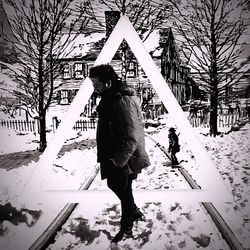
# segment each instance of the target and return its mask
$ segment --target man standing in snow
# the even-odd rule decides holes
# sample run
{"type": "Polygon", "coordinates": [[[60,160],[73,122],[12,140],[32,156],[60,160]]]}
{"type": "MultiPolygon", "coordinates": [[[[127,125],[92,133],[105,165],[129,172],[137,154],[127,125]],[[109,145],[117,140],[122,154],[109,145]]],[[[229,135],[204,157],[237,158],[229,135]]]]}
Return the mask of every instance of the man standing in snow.
{"type": "Polygon", "coordinates": [[[142,169],[150,165],[149,159],[145,149],[144,129],[142,122],[142,118],[135,91],[120,80],[113,68],[109,65],[105,64],[93,67],[90,70],[89,76],[92,80],[95,91],[100,95],[101,99],[97,108],[98,116],[97,135],[96,139],[97,143],[97,161],[100,162],[101,178],[106,179],[108,187],[117,195],[121,202],[121,215],[120,230],[116,236],[111,241],[116,242],[126,238],[132,237],[132,233],[133,221],[142,218],[143,215],[135,204],[132,191],[132,181],[137,178],[142,169]]]}
{"type": "Polygon", "coordinates": [[[175,154],[180,151],[179,139],[178,138],[177,133],[176,135],[175,130],[172,126],[169,130],[169,136],[168,134],[169,141],[169,145],[168,152],[170,152],[171,156],[171,161],[173,165],[177,165],[179,164],[177,158],[175,154]]]}

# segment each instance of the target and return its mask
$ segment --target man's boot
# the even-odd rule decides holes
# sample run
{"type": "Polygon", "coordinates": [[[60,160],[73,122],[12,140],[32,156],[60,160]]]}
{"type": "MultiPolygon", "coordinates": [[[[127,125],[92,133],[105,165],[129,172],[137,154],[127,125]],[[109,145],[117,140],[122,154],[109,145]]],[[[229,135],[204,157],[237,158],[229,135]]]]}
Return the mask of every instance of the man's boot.
{"type": "Polygon", "coordinates": [[[134,221],[143,220],[141,221],[145,220],[145,216],[143,214],[140,210],[140,209],[136,207],[136,208],[133,215],[133,221],[134,221]]]}
{"type": "Polygon", "coordinates": [[[127,240],[125,239],[133,238],[132,230],[132,226],[130,227],[122,228],[122,226],[120,230],[111,240],[112,243],[116,243],[122,240],[127,240]]]}

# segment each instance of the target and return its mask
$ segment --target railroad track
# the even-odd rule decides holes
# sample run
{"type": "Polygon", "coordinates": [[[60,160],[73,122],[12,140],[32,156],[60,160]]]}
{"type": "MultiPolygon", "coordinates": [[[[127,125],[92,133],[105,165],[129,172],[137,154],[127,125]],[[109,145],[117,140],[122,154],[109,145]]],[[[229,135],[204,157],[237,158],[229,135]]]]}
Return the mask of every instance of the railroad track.
{"type": "MultiPolygon", "coordinates": [[[[38,250],[46,249],[49,245],[53,241],[56,234],[61,228],[62,226],[67,220],[78,204],[79,203],[68,203],[61,211],[53,221],[43,233],[39,237],[32,245],[28,250],[38,250]]],[[[228,245],[232,250],[244,250],[241,244],[235,235],[215,207],[211,202],[202,202],[201,204],[207,212],[218,229],[224,239],[228,245]]],[[[184,168],[180,165],[178,169],[181,174],[185,179],[192,189],[200,189],[199,185],[195,181],[184,168]]],[[[99,168],[97,164],[94,169],[89,176],[85,182],[80,188],[79,190],[87,190],[90,186],[94,180],[98,173],[99,168]]],[[[154,142],[156,146],[160,148],[163,153],[170,159],[170,157],[165,147],[161,145],[153,138],[149,134],[145,134],[147,138],[154,142]]]]}
{"type": "MultiPolygon", "coordinates": [[[[212,203],[210,202],[203,202],[201,203],[219,230],[222,236],[232,250],[244,250],[244,249],[238,239],[227,224],[223,218],[212,203]]],[[[183,176],[186,180],[192,189],[201,189],[200,187],[184,168],[180,165],[178,169],[183,176]]],[[[147,134],[145,134],[148,138],[155,142],[155,143],[170,160],[172,160],[171,159],[165,147],[159,144],[157,141],[147,134]]]]}
{"type": "MultiPolygon", "coordinates": [[[[53,241],[54,237],[61,227],[67,220],[74,210],[78,204],[79,203],[67,203],[57,216],[48,227],[39,237],[30,247],[29,250],[38,250],[46,249],[49,244],[53,241]]],[[[97,164],[86,180],[81,186],[79,190],[87,190],[90,186],[94,180],[99,171],[99,167],[97,164]]]]}

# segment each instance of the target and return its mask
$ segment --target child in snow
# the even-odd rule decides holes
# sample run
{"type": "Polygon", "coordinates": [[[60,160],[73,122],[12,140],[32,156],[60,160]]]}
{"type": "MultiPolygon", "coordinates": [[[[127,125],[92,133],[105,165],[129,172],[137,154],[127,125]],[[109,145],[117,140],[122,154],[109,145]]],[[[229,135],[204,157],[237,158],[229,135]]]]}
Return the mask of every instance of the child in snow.
{"type": "Polygon", "coordinates": [[[171,156],[171,160],[173,165],[177,165],[179,164],[177,158],[175,154],[180,151],[180,148],[178,136],[175,132],[175,130],[172,126],[169,130],[168,139],[169,137],[169,145],[168,152],[170,152],[171,156]]]}

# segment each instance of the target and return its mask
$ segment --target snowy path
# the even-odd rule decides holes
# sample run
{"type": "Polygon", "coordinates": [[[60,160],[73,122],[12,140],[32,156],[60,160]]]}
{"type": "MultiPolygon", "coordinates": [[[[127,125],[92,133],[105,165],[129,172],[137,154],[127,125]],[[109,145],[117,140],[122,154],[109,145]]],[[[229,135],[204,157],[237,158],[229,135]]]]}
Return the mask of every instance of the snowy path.
{"type": "MultiPolygon", "coordinates": [[[[135,249],[143,247],[143,249],[160,249],[165,246],[175,244],[192,249],[196,246],[208,245],[212,247],[211,242],[216,242],[214,249],[218,249],[218,242],[225,249],[224,242],[215,231],[216,230],[211,223],[207,223],[208,218],[199,204],[195,206],[191,204],[169,203],[164,204],[160,202],[146,203],[139,200],[139,204],[147,219],[145,222],[141,222],[135,223],[135,228],[134,232],[137,240],[133,241],[124,242],[123,246],[127,246],[131,249],[135,249]],[[155,245],[157,239],[159,244],[155,245]]],[[[117,198],[111,195],[111,199],[103,204],[103,200],[97,197],[93,197],[90,202],[82,202],[70,218],[63,227],[62,231],[58,233],[56,243],[47,249],[65,249],[73,245],[75,249],[102,249],[105,244],[108,249],[110,237],[118,230],[120,212],[117,198]],[[68,234],[70,240],[66,239],[68,234]]],[[[93,168],[95,161],[95,148],[83,151],[74,150],[65,154],[57,159],[54,167],[44,183],[48,189],[57,190],[70,190],[77,189],[87,177],[93,168]],[[85,166],[82,171],[72,166],[80,166],[79,165],[85,166]],[[83,164],[88,154],[88,163],[83,164]],[[60,172],[64,172],[63,176],[60,172]],[[63,182],[63,186],[59,185],[63,182]]],[[[150,140],[146,139],[147,150],[152,161],[150,166],[141,173],[133,185],[136,190],[172,189],[191,189],[188,185],[177,169],[172,169],[167,158],[155,144],[150,140]]],[[[7,238],[11,239],[4,247],[4,249],[13,249],[18,245],[19,249],[26,249],[52,221],[65,204],[61,199],[54,202],[48,207],[49,201],[39,199],[41,204],[33,204],[38,199],[32,199],[32,208],[40,209],[43,212],[41,217],[35,225],[31,228],[24,225],[17,230],[12,225],[8,225],[10,231],[7,238]],[[26,234],[30,236],[20,244],[20,237],[26,234]]],[[[90,190],[107,190],[106,182],[100,180],[99,174],[91,186],[90,190]]]]}
{"type": "MultiPolygon", "coordinates": [[[[133,188],[136,190],[144,190],[167,189],[190,189],[190,186],[186,182],[177,169],[172,168],[169,160],[155,144],[149,139],[145,137],[146,143],[146,150],[151,160],[151,165],[145,169],[143,169],[141,174],[139,174],[137,180],[133,184],[133,188]]],[[[91,186],[89,190],[107,190],[106,181],[102,181],[99,173],[91,186]]]]}
{"type": "MultiPolygon", "coordinates": [[[[199,204],[159,202],[143,202],[141,199],[137,204],[146,217],[146,221],[135,222],[133,231],[134,235],[134,240],[127,240],[118,244],[118,246],[110,244],[111,237],[115,235],[119,229],[120,211],[120,207],[118,199],[114,195],[110,197],[113,202],[112,204],[110,200],[103,204],[103,198],[99,203],[91,199],[90,203],[81,202],[69,219],[63,226],[61,231],[57,234],[55,243],[46,248],[51,250],[72,248],[75,249],[101,249],[153,249],[157,250],[162,249],[194,249],[202,247],[208,247],[215,250],[221,249],[225,250],[229,249],[215,226],[204,209],[199,204]]],[[[142,172],[134,184],[134,188],[138,190],[143,189],[161,189],[190,188],[177,169],[172,169],[167,158],[163,154],[151,141],[147,139],[147,148],[151,159],[157,159],[157,161],[153,161],[151,166],[142,172]]],[[[97,190],[107,190],[106,181],[100,181],[100,176],[98,176],[90,189],[97,190]]]]}
{"type": "MultiPolygon", "coordinates": [[[[147,221],[135,223],[135,237],[141,236],[134,242],[122,242],[121,245],[128,249],[169,249],[173,250],[182,249],[195,249],[199,248],[227,250],[223,240],[218,236],[216,230],[212,225],[204,210],[197,204],[191,204],[187,202],[168,202],[166,193],[166,200],[161,202],[146,202],[141,199],[137,199],[137,204],[146,215],[147,221]]],[[[250,241],[249,237],[250,229],[250,184],[249,174],[250,150],[249,144],[250,138],[250,124],[246,124],[241,130],[214,138],[205,135],[205,130],[197,131],[200,138],[222,176],[225,183],[233,194],[234,203],[221,204],[220,211],[245,248],[250,248],[250,241]]],[[[100,193],[88,198],[86,202],[81,202],[69,221],[63,226],[63,231],[58,234],[56,244],[48,249],[100,249],[109,249],[109,235],[106,231],[113,235],[118,231],[119,211],[119,203],[116,197],[107,189],[105,181],[101,181],[98,175],[91,189],[96,190],[106,190],[110,195],[108,200],[104,200],[105,196],[100,193]],[[82,235],[86,235],[85,239],[82,235]]],[[[52,197],[54,199],[43,200],[38,197],[28,197],[26,201],[17,199],[20,190],[26,182],[31,170],[37,165],[33,161],[27,166],[7,171],[0,168],[1,184],[1,205],[10,200],[17,209],[24,207],[31,209],[43,211],[42,215],[35,225],[28,227],[25,223],[21,223],[16,226],[6,221],[2,223],[0,238],[0,249],[8,250],[19,249],[26,249],[25,244],[32,242],[41,229],[50,223],[49,217],[53,218],[67,202],[67,194],[62,200],[62,196],[52,197]]],[[[52,169],[38,180],[43,182],[47,188],[58,190],[77,189],[91,171],[91,166],[96,165],[96,154],[95,149],[83,150],[76,149],[66,153],[57,159],[52,169]]],[[[134,189],[153,190],[168,190],[176,188],[188,188],[176,169],[172,170],[168,165],[168,159],[162,155],[161,151],[153,145],[150,141],[146,140],[147,146],[147,151],[150,155],[152,165],[142,173],[134,184],[134,189]]],[[[7,147],[0,148],[1,154],[35,148],[30,136],[29,143],[23,141],[25,136],[19,136],[12,137],[8,134],[6,138],[13,143],[7,147]]],[[[189,160],[182,165],[194,178],[198,178],[196,169],[198,168],[192,154],[181,140],[181,152],[176,156],[180,159],[189,160]]],[[[154,138],[167,148],[167,125],[157,128],[158,133],[154,133],[154,138]]],[[[90,138],[94,138],[91,134],[90,138]]]]}

